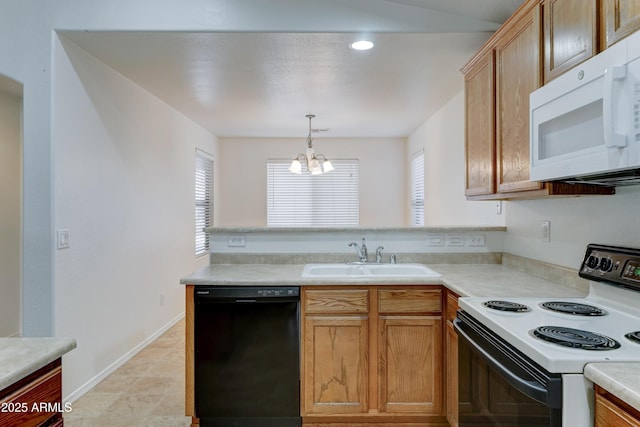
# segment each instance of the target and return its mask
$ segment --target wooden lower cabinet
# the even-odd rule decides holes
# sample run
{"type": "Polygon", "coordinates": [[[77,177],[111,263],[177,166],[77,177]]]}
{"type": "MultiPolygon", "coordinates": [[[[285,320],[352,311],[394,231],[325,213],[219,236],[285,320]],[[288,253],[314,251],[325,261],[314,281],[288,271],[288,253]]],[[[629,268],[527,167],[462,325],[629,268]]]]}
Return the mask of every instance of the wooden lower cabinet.
{"type": "Polygon", "coordinates": [[[327,414],[366,413],[368,409],[367,395],[369,382],[368,377],[369,366],[368,361],[368,318],[364,316],[306,316],[304,323],[304,363],[305,385],[303,391],[304,411],[309,414],[327,414]]]}
{"type": "Polygon", "coordinates": [[[302,289],[302,404],[303,423],[305,427],[377,427],[448,426],[444,413],[443,384],[442,288],[438,285],[394,286],[309,286],[302,289]]]}
{"type": "Polygon", "coordinates": [[[19,426],[23,427],[48,426],[63,426],[62,409],[62,377],[61,358],[45,366],[23,379],[0,391],[0,403],[2,407],[0,414],[0,426],[19,426]]]}
{"type": "Polygon", "coordinates": [[[445,381],[446,389],[445,393],[446,403],[446,416],[450,426],[453,427],[458,427],[458,404],[459,400],[458,391],[458,337],[453,326],[453,320],[455,319],[458,306],[457,301],[459,296],[452,291],[446,290],[445,307],[446,312],[445,327],[445,359],[446,363],[445,376],[445,381]]]}
{"type": "Polygon", "coordinates": [[[623,402],[600,387],[596,385],[595,408],[595,427],[640,427],[640,411],[623,402]]]}

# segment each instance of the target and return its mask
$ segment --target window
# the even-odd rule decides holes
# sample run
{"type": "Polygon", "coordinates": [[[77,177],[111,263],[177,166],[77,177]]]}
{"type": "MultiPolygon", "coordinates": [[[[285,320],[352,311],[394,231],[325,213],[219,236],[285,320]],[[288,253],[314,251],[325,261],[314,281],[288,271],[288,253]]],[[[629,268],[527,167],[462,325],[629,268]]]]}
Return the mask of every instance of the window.
{"type": "Polygon", "coordinates": [[[412,155],[410,169],[411,169],[410,188],[410,201],[411,205],[410,224],[413,226],[424,226],[424,151],[420,150],[412,155]]]}
{"type": "Polygon", "coordinates": [[[195,176],[195,252],[196,256],[200,256],[208,254],[209,250],[209,240],[207,234],[203,229],[213,225],[213,168],[214,164],[212,156],[202,151],[196,149],[195,176]]]}
{"type": "Polygon", "coordinates": [[[291,160],[269,160],[267,164],[267,225],[271,227],[320,227],[343,226],[357,226],[359,222],[359,165],[358,160],[332,160],[335,170],[327,174],[312,176],[306,172],[301,175],[293,174],[288,170],[291,160]]]}

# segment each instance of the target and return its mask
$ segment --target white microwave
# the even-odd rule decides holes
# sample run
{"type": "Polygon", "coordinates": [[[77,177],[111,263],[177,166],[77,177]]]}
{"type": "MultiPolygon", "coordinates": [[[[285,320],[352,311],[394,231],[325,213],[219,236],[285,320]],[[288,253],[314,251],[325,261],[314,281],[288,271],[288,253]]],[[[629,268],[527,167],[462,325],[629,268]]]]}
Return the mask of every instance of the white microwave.
{"type": "Polygon", "coordinates": [[[599,183],[605,185],[630,185],[640,183],[640,32],[619,42],[530,94],[530,180],[535,181],[549,181],[556,180],[599,183]]]}

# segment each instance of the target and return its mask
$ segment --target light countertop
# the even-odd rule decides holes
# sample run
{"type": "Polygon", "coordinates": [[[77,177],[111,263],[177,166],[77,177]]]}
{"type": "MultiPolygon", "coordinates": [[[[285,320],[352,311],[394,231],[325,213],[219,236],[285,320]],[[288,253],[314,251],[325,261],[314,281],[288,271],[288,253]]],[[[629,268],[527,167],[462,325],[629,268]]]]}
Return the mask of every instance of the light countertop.
{"type": "Polygon", "coordinates": [[[585,376],[594,383],[599,385],[606,390],[635,408],[640,410],[640,363],[593,363],[587,365],[584,372],[585,376]]]}
{"type": "Polygon", "coordinates": [[[76,340],[69,338],[0,338],[0,390],[7,387],[59,358],[76,347],[76,340]]]}
{"type": "MultiPolygon", "coordinates": [[[[295,286],[347,284],[442,284],[460,296],[489,297],[584,297],[588,292],[588,287],[572,287],[541,278],[501,264],[429,264],[428,266],[442,275],[440,280],[426,280],[422,282],[411,279],[392,279],[386,278],[374,280],[368,278],[344,280],[334,279],[302,279],[301,274],[304,266],[297,264],[212,264],[181,279],[182,284],[221,286],[295,286]]],[[[586,377],[636,408],[640,408],[640,363],[597,363],[587,365],[585,372],[586,377]]]]}
{"type": "Polygon", "coordinates": [[[304,266],[295,264],[211,264],[181,279],[180,283],[184,284],[218,286],[296,286],[343,284],[442,284],[462,296],[491,296],[534,297],[538,296],[559,297],[576,297],[585,296],[587,291],[552,282],[499,264],[434,264],[428,266],[441,274],[443,278],[418,280],[414,278],[376,278],[366,277],[350,279],[317,278],[311,279],[300,277],[304,266]]]}

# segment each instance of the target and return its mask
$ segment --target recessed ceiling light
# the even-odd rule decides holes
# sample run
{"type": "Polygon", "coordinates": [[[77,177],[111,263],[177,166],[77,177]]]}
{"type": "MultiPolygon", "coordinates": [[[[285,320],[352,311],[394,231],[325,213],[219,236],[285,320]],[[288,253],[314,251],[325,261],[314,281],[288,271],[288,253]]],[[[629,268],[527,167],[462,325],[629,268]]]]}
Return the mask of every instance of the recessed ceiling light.
{"type": "Polygon", "coordinates": [[[368,50],[372,48],[373,48],[374,44],[373,42],[366,40],[362,40],[351,43],[350,45],[349,45],[351,49],[358,50],[368,50]]]}

